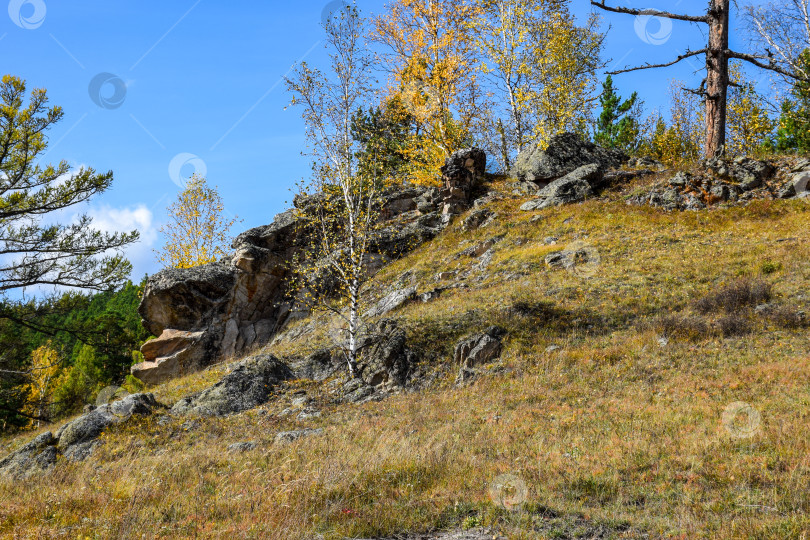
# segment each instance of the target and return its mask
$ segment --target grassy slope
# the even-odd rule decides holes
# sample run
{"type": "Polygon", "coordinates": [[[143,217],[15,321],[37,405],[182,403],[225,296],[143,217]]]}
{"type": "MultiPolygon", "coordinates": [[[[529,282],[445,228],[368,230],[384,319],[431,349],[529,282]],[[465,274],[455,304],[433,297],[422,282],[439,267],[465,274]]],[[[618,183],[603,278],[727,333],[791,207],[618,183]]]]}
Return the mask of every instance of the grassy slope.
{"type": "MultiPolygon", "coordinates": [[[[287,538],[365,536],[479,524],[496,527],[511,538],[563,537],[602,530],[620,537],[807,538],[810,526],[810,335],[807,328],[790,329],[749,315],[752,334],[723,338],[714,332],[660,345],[654,319],[666,312],[693,313],[694,301],[739,276],[759,276],[765,266],[778,302],[809,309],[810,247],[806,239],[810,205],[799,201],[758,202],[742,208],[668,214],[654,209],[627,207],[617,193],[606,200],[542,211],[540,222],[517,210],[516,199],[494,204],[500,218],[487,227],[470,233],[453,229],[377,275],[371,291],[410,270],[425,290],[436,286],[434,277],[439,271],[471,269],[477,261],[455,254],[476,242],[504,233],[487,273],[471,272],[468,289],[452,289],[430,304],[411,304],[396,313],[407,325],[412,343],[432,353],[438,380],[428,391],[398,395],[379,403],[339,407],[322,400],[323,417],[302,422],[269,414],[289,406],[289,393],[264,409],[225,419],[202,419],[197,428],[185,429],[180,418],[160,427],[152,417],[105,433],[105,444],[87,463],[62,465],[51,475],[22,482],[0,482],[0,535],[11,537],[180,537],[287,538]],[[470,387],[453,388],[454,368],[442,369],[458,336],[498,323],[510,331],[502,361],[470,387]],[[580,238],[599,250],[602,261],[595,276],[583,278],[544,266],[544,255],[580,238]],[[503,472],[519,476],[529,488],[528,503],[512,513],[493,505],[487,486],[503,472]],[[734,439],[720,419],[728,404],[747,401],[762,417],[754,436],[734,439]],[[325,435],[273,446],[275,432],[300,426],[325,427],[325,435]],[[257,450],[241,454],[226,453],[226,444],[246,440],[265,441],[257,450]],[[543,245],[547,236],[559,237],[557,246],[543,245]]],[[[215,380],[217,373],[208,371],[155,389],[156,396],[168,403],[215,380]]],[[[326,388],[302,382],[290,386],[305,386],[316,396],[326,388]]],[[[276,348],[279,354],[308,346],[299,343],[276,348]]]]}

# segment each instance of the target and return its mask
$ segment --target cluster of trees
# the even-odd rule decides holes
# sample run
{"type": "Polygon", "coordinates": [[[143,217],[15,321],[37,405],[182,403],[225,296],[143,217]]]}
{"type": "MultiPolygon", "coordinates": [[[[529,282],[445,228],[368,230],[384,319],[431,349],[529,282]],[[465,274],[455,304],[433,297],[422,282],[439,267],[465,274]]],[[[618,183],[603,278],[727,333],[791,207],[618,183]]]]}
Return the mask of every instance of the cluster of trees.
{"type": "Polygon", "coordinates": [[[104,387],[121,385],[130,392],[138,390],[140,383],[129,375],[129,368],[134,362],[143,361],[138,349],[151,336],[142,326],[137,311],[146,278],[139,286],[127,281],[119,290],[87,295],[68,292],[39,301],[3,303],[0,321],[0,347],[3,352],[0,364],[0,430],[34,425],[77,411],[85,404],[93,402],[104,387]]]}
{"type": "Polygon", "coordinates": [[[7,74],[0,82],[0,429],[23,426],[73,410],[92,398],[99,387],[122,380],[132,362],[132,352],[146,337],[136,312],[140,289],[127,281],[131,266],[122,253],[125,247],[138,240],[137,230],[129,233],[106,233],[93,228],[91,218],[83,213],[69,223],[56,223],[54,213],[70,209],[107,190],[113,181],[112,172],[98,173],[88,167],[73,171],[65,160],[56,165],[38,163],[48,146],[46,131],[63,117],[62,108],[49,106],[45,89],[35,89],[27,95],[25,81],[7,74]],[[55,291],[45,300],[25,300],[30,291],[40,295],[50,290],[55,291]],[[95,296],[80,294],[78,290],[98,292],[95,296]]]}
{"type": "MultiPolygon", "coordinates": [[[[772,150],[801,152],[807,148],[810,31],[807,26],[808,0],[798,0],[745,9],[742,13],[750,40],[763,54],[740,53],[729,49],[730,0],[712,0],[705,13],[692,15],[609,6],[602,0],[591,3],[601,10],[636,15],[652,15],[707,25],[709,38],[706,47],[686,52],[670,63],[618,70],[614,73],[668,66],[697,55],[706,56],[706,76],[698,89],[687,89],[682,82],[672,81],[671,110],[644,112],[643,103],[635,93],[627,101],[619,101],[611,80],[599,81],[604,40],[597,15],[578,22],[569,9],[570,0],[393,0],[380,15],[365,21],[352,5],[348,9],[356,19],[353,60],[364,64],[374,75],[364,76],[358,106],[349,121],[356,129],[347,132],[360,147],[354,155],[364,169],[376,162],[388,180],[428,184],[436,182],[440,165],[453,150],[474,143],[487,151],[495,170],[508,171],[516,156],[526,145],[544,141],[560,131],[572,131],[633,153],[645,153],[670,163],[721,154],[740,155],[772,150]],[[748,70],[770,72],[785,99],[779,102],[759,94],[748,70]]],[[[323,73],[304,64],[300,70],[316,81],[323,73]]],[[[332,21],[345,15],[335,12],[332,21]]]]}

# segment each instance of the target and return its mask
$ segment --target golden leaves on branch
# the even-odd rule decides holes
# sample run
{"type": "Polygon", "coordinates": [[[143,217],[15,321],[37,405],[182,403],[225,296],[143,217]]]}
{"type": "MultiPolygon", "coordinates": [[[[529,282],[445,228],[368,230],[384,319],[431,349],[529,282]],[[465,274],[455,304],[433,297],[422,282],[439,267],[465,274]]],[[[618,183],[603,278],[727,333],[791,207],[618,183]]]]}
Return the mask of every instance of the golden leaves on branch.
{"type": "Polygon", "coordinates": [[[161,251],[157,252],[159,262],[168,267],[183,268],[195,267],[215,261],[227,254],[230,242],[229,232],[232,225],[238,221],[237,217],[229,219],[225,216],[224,205],[216,187],[208,186],[206,179],[195,174],[188,182],[185,188],[178,195],[176,200],[168,208],[169,222],[160,228],[160,232],[165,236],[165,243],[161,251]]]}

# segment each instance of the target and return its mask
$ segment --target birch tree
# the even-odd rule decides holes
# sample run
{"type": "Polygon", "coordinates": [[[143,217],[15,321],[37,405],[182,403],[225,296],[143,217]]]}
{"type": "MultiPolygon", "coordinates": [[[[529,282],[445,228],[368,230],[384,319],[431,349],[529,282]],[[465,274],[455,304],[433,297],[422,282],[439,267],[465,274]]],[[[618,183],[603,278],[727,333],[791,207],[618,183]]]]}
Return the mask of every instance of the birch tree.
{"type": "Polygon", "coordinates": [[[528,144],[538,139],[544,141],[560,131],[580,129],[588,115],[590,101],[595,100],[596,72],[602,65],[599,58],[603,39],[597,30],[597,19],[593,15],[584,26],[577,26],[575,19],[568,9],[568,0],[483,0],[475,24],[476,43],[483,55],[483,70],[489,83],[491,101],[486,121],[486,140],[497,141],[498,147],[489,150],[499,158],[504,169],[508,169],[514,156],[528,144]]]}
{"type": "Polygon", "coordinates": [[[215,186],[208,186],[206,179],[195,174],[168,208],[169,222],[160,228],[160,232],[165,236],[165,242],[161,251],[157,252],[158,260],[167,267],[182,268],[195,267],[215,261],[224,256],[227,252],[230,241],[229,231],[238,218],[227,218],[224,214],[224,204],[215,186]]]}
{"type": "Polygon", "coordinates": [[[414,166],[412,180],[418,183],[430,183],[445,159],[468,140],[481,116],[481,96],[478,81],[478,63],[472,24],[481,9],[473,0],[393,0],[387,7],[387,11],[374,20],[372,34],[374,41],[384,45],[383,59],[385,68],[390,74],[390,92],[400,96],[418,127],[409,156],[414,166]]]}
{"type": "Polygon", "coordinates": [[[356,155],[361,149],[352,132],[352,120],[355,113],[370,103],[373,94],[371,68],[373,58],[366,47],[364,23],[355,5],[347,5],[324,22],[331,72],[325,73],[303,62],[286,81],[288,91],[292,93],[292,105],[300,107],[313,160],[313,176],[310,182],[301,186],[298,200],[306,200],[301,212],[308,222],[309,252],[292,263],[292,270],[300,292],[299,298],[310,306],[330,310],[345,322],[347,338],[344,349],[349,372],[352,377],[357,377],[358,338],[361,328],[360,289],[366,277],[364,266],[376,226],[381,180],[376,176],[377,166],[360,167],[356,155]],[[323,283],[312,283],[313,277],[334,283],[332,290],[323,290],[323,283]]]}

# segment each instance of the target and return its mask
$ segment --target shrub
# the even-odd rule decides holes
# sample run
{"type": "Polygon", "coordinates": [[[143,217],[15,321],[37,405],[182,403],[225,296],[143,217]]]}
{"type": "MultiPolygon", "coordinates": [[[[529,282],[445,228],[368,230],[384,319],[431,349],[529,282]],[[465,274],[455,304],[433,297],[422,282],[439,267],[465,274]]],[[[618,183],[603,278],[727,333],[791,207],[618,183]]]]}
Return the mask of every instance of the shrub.
{"type": "Polygon", "coordinates": [[[760,279],[740,279],[697,301],[695,306],[698,311],[705,314],[721,311],[732,313],[742,308],[766,303],[772,298],[772,285],[760,279]]]}

